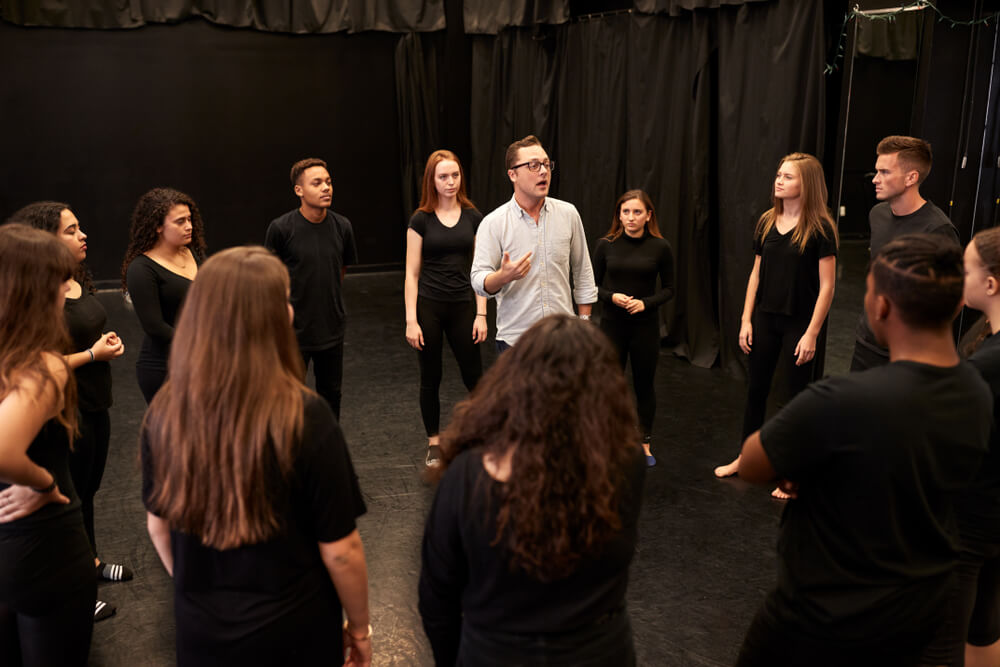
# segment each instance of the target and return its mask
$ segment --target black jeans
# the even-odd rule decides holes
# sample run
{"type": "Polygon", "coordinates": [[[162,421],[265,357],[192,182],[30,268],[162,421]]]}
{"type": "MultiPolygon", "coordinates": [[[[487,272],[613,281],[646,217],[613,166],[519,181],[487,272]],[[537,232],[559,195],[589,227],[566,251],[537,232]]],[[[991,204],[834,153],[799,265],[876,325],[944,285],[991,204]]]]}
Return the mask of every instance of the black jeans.
{"type": "Polygon", "coordinates": [[[631,358],[633,383],[638,414],[643,436],[651,436],[656,408],[655,385],[655,376],[659,358],[659,317],[626,320],[604,316],[600,323],[601,328],[613,342],[618,352],[621,366],[624,372],[628,358],[631,358]]]}
{"type": "Polygon", "coordinates": [[[344,345],[342,341],[335,346],[321,350],[301,350],[306,370],[312,359],[317,393],[327,401],[339,422],[342,393],[343,360],[344,345]]]}
{"type": "Polygon", "coordinates": [[[442,378],[443,346],[445,336],[458,364],[464,385],[470,391],[474,388],[482,374],[482,364],[479,346],[472,341],[473,324],[476,314],[476,304],[475,300],[452,302],[447,302],[418,297],[417,304],[417,318],[423,334],[423,350],[417,352],[420,370],[420,387],[419,400],[422,418],[428,437],[437,435],[440,428],[440,406],[439,391],[442,378]]]}
{"type": "Polygon", "coordinates": [[[761,428],[765,420],[768,397],[777,367],[782,366],[788,386],[788,399],[792,398],[809,384],[812,379],[813,365],[812,361],[796,367],[795,347],[808,326],[808,321],[783,315],[755,312],[753,319],[753,335],[749,363],[749,380],[741,443],[750,435],[761,428]]]}

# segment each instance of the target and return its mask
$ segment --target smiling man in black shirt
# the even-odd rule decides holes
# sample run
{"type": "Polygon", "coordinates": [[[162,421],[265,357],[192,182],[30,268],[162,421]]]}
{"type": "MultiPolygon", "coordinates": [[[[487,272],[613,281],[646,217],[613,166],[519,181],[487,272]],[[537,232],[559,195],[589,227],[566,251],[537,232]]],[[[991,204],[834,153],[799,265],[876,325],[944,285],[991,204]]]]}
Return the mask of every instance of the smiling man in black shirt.
{"type": "Polygon", "coordinates": [[[267,228],[265,246],[279,257],[288,269],[291,281],[290,300],[294,310],[294,327],[306,367],[313,360],[316,390],[330,405],[336,417],[340,418],[341,391],[343,368],[343,348],[346,317],[342,295],[342,283],[347,266],[358,261],[352,225],[347,218],[329,210],[332,200],[332,181],[325,162],[314,157],[294,163],[290,175],[295,194],[300,198],[300,207],[272,221],[267,228]]]}
{"type": "Polygon", "coordinates": [[[904,236],[885,245],[873,261],[867,280],[865,309],[877,341],[889,348],[890,364],[812,384],[744,444],[738,474],[750,482],[766,484],[778,479],[793,496],[782,517],[778,546],[779,564],[777,587],[767,597],[746,635],[738,665],[788,665],[918,664],[922,650],[941,621],[943,604],[957,559],[956,527],[952,496],[972,480],[987,448],[992,406],[990,391],[974,368],[959,359],[951,334],[951,324],[962,299],[963,277],[961,249],[931,234],[904,236]]]}

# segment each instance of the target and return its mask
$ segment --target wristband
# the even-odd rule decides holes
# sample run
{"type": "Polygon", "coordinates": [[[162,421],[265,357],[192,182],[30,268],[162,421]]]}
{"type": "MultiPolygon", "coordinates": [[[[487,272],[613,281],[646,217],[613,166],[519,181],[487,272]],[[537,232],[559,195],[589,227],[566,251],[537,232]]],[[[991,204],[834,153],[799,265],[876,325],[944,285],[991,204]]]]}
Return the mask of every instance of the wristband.
{"type": "Polygon", "coordinates": [[[51,492],[56,488],[57,484],[56,478],[51,472],[46,469],[52,477],[52,481],[50,485],[42,489],[30,487],[35,493],[43,494],[47,494],[51,492]]]}
{"type": "Polygon", "coordinates": [[[93,362],[95,361],[95,357],[94,353],[92,349],[88,348],[88,350],[87,350],[90,355],[90,361],[93,362]]]}
{"type": "Polygon", "coordinates": [[[356,641],[363,641],[371,639],[373,635],[373,629],[371,624],[368,624],[368,629],[366,635],[362,637],[358,637],[350,633],[349,626],[349,621],[345,619],[343,626],[343,630],[349,635],[356,641]]]}

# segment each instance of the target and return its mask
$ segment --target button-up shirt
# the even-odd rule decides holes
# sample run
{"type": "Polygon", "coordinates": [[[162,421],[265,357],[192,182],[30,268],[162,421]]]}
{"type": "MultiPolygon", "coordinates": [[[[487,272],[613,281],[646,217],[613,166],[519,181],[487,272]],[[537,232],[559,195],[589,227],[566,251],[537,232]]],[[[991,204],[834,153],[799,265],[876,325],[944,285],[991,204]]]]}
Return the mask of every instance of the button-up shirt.
{"type": "Polygon", "coordinates": [[[542,205],[537,223],[513,198],[507,203],[502,205],[483,218],[477,233],[474,259],[471,271],[471,282],[476,294],[497,299],[497,339],[512,345],[536,321],[548,315],[557,313],[574,314],[573,304],[590,304],[596,302],[598,290],[595,283],[582,221],[576,207],[569,203],[548,196],[542,205]],[[508,253],[512,261],[517,261],[529,251],[533,253],[529,271],[522,279],[512,281],[493,294],[486,292],[484,282],[489,274],[500,269],[504,252],[508,253]]]}

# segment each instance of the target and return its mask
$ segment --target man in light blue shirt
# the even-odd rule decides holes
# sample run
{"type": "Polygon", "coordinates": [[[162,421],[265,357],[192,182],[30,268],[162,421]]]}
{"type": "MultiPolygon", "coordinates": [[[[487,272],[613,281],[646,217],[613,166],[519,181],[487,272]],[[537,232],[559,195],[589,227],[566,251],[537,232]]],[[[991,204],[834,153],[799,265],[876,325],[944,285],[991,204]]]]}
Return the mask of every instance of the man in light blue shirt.
{"type": "Polygon", "coordinates": [[[593,303],[597,300],[597,292],[581,217],[572,204],[548,196],[553,164],[537,138],[531,134],[509,146],[506,153],[507,172],[513,186],[514,193],[512,199],[484,217],[478,228],[471,280],[474,291],[484,297],[497,297],[497,347],[500,352],[515,344],[518,338],[537,320],[554,313],[574,314],[574,301],[582,319],[589,319],[593,303]]]}

